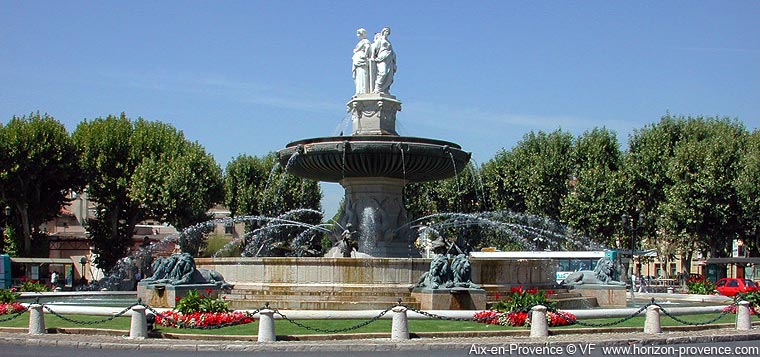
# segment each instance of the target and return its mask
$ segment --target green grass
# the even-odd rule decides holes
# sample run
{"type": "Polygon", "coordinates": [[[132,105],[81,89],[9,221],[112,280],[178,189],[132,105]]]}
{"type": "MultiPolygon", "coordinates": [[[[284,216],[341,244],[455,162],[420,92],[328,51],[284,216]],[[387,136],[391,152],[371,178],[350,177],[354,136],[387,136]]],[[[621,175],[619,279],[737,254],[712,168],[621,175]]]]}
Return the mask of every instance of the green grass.
{"type": "MultiPolygon", "coordinates": [[[[409,320],[409,329],[411,333],[424,332],[446,332],[524,330],[528,327],[508,327],[471,322],[427,319],[429,320],[409,320]]],[[[67,321],[53,315],[45,313],[46,328],[90,328],[111,329],[129,331],[130,325],[130,317],[119,317],[105,322],[93,324],[79,324],[67,321]]],[[[256,336],[258,329],[258,322],[209,330],[195,329],[183,329],[160,327],[156,330],[167,333],[190,334],[223,335],[239,335],[256,336]]],[[[301,324],[311,327],[327,330],[336,330],[357,325],[367,320],[297,320],[301,324]]],[[[279,319],[274,321],[277,335],[292,335],[321,334],[298,326],[288,321],[279,319]]],[[[348,331],[343,333],[391,333],[391,319],[385,319],[376,321],[368,325],[355,330],[348,331]]],[[[29,315],[26,313],[13,320],[0,323],[0,327],[15,327],[28,328],[29,315]]],[[[717,317],[718,313],[709,314],[677,316],[689,322],[705,322],[717,317]]],[[[638,327],[643,329],[645,318],[641,315],[616,325],[611,328],[630,327],[638,327]]],[[[63,315],[69,319],[88,322],[98,322],[107,318],[103,316],[75,315],[63,315]]],[[[581,319],[582,322],[600,324],[618,321],[621,318],[605,318],[601,319],[581,319]]],[[[666,316],[661,316],[661,326],[681,326],[684,325],[666,316]]],[[[712,324],[723,323],[734,323],[736,318],[735,314],[728,314],[712,324]]],[[[573,325],[574,326],[552,327],[551,329],[581,328],[585,326],[573,325]]],[[[9,317],[9,315],[3,315],[0,319],[9,317]]]]}

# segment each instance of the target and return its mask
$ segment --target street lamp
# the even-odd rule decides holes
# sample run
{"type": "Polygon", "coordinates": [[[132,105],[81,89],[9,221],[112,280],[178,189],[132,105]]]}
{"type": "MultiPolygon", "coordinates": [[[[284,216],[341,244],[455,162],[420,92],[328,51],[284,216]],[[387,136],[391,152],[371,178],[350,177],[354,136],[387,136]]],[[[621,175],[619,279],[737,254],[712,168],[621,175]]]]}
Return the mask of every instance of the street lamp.
{"type": "Polygon", "coordinates": [[[11,209],[12,208],[8,205],[7,204],[4,210],[5,218],[5,226],[4,226],[2,231],[0,231],[0,239],[2,239],[2,241],[0,241],[0,248],[2,248],[2,252],[5,253],[5,232],[8,230],[11,213],[12,213],[11,209]]]}
{"type": "Polygon", "coordinates": [[[80,262],[82,266],[81,273],[81,277],[84,278],[85,278],[85,266],[87,262],[87,258],[83,256],[80,260],[80,262]]]}

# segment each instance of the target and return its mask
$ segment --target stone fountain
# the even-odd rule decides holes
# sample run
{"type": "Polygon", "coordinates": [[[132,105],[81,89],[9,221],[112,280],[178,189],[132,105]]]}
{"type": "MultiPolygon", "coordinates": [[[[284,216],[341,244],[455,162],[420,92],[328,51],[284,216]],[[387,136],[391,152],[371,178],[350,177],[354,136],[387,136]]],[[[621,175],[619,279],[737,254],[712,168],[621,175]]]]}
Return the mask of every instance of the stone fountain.
{"type": "MultiPolygon", "coordinates": [[[[291,142],[277,153],[281,164],[293,175],[314,180],[340,183],[345,189],[344,208],[338,220],[338,225],[356,227],[359,238],[358,251],[373,257],[406,257],[419,254],[409,248],[417,234],[408,228],[406,211],[403,202],[403,188],[408,183],[441,180],[456,176],[470,161],[470,153],[463,151],[459,145],[446,141],[397,135],[396,126],[396,115],[401,109],[401,102],[389,92],[396,69],[395,54],[389,41],[390,29],[385,27],[372,44],[362,36],[367,33],[362,29],[356,32],[361,38],[354,51],[353,63],[356,92],[346,106],[352,117],[352,132],[350,136],[321,137],[291,142]]],[[[339,234],[343,229],[339,228],[332,237],[337,242],[339,234]]]]}
{"type": "MultiPolygon", "coordinates": [[[[352,117],[351,135],[305,139],[292,142],[277,152],[280,163],[290,174],[314,180],[340,183],[345,189],[344,207],[331,238],[344,252],[327,257],[224,257],[195,259],[197,266],[220,272],[236,288],[227,296],[232,308],[257,308],[268,302],[281,309],[314,309],[339,310],[382,309],[395,304],[399,297],[409,306],[418,308],[484,308],[486,292],[492,295],[518,285],[529,287],[548,288],[554,284],[554,267],[549,259],[538,259],[526,261],[495,259],[473,259],[469,267],[465,254],[454,264],[458,269],[431,275],[431,260],[422,258],[412,243],[418,233],[410,229],[403,201],[403,188],[408,183],[440,180],[453,177],[466,167],[471,156],[455,143],[439,140],[397,135],[396,116],[401,109],[401,102],[389,92],[396,72],[396,55],[389,40],[390,28],[384,28],[370,44],[364,29],[357,30],[359,41],[354,49],[353,74],[356,90],[346,106],[352,117]],[[482,288],[476,304],[459,305],[447,303],[440,307],[433,302],[427,303],[413,293],[411,288],[434,288],[424,283],[458,273],[459,279],[453,279],[451,286],[459,290],[482,288]],[[465,276],[475,284],[464,286],[457,284],[465,276]]],[[[451,259],[439,253],[439,261],[451,259]]]]}

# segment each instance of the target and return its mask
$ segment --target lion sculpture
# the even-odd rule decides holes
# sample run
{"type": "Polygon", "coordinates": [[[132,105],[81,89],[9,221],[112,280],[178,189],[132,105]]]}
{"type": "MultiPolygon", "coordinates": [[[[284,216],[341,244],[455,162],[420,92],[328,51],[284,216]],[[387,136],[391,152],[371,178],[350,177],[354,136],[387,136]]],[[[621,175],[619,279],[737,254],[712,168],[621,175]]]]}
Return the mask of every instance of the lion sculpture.
{"type": "Polygon", "coordinates": [[[625,286],[624,282],[617,281],[613,278],[615,270],[614,262],[607,257],[602,257],[597,263],[596,267],[593,271],[589,270],[583,270],[572,273],[565,278],[562,283],[563,285],[574,286],[594,284],[599,285],[608,285],[625,286]]]}
{"type": "Polygon", "coordinates": [[[178,285],[191,284],[215,284],[219,288],[225,291],[230,290],[233,286],[226,282],[221,274],[214,270],[199,268],[197,269],[193,258],[190,254],[185,253],[175,254],[169,257],[157,259],[152,265],[154,273],[151,277],[142,280],[149,285],[162,284],[178,285]]]}

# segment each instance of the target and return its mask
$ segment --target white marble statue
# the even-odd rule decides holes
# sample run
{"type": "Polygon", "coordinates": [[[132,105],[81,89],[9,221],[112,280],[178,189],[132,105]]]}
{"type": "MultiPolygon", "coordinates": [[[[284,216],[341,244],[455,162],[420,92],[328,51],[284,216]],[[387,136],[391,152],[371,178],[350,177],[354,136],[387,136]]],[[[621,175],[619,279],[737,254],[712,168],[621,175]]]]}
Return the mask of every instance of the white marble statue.
{"type": "Polygon", "coordinates": [[[366,37],[367,31],[363,28],[359,28],[356,32],[359,41],[356,45],[353,51],[352,62],[352,72],[355,84],[355,94],[361,94],[370,93],[372,89],[370,79],[370,53],[371,43],[366,37]]]}
{"type": "Polygon", "coordinates": [[[375,35],[375,41],[372,45],[372,56],[371,60],[375,65],[376,69],[376,73],[374,77],[373,93],[389,94],[391,86],[393,82],[394,75],[397,69],[396,62],[396,55],[388,38],[391,32],[390,27],[384,27],[379,35],[375,35]]]}

